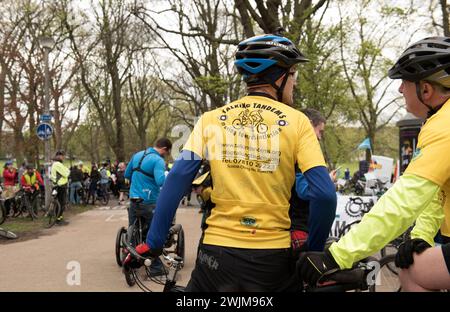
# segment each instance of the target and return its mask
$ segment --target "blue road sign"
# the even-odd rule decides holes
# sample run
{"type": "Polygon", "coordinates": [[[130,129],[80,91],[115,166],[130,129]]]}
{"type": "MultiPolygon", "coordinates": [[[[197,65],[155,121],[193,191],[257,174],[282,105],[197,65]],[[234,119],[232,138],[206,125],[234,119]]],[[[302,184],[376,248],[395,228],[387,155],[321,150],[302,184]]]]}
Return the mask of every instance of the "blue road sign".
{"type": "Polygon", "coordinates": [[[43,140],[47,140],[51,138],[53,133],[53,129],[51,125],[47,123],[40,123],[37,128],[36,132],[39,139],[43,140]]]}
{"type": "Polygon", "coordinates": [[[42,114],[40,117],[40,121],[44,122],[48,122],[51,121],[52,117],[52,115],[48,114],[42,114]]]}

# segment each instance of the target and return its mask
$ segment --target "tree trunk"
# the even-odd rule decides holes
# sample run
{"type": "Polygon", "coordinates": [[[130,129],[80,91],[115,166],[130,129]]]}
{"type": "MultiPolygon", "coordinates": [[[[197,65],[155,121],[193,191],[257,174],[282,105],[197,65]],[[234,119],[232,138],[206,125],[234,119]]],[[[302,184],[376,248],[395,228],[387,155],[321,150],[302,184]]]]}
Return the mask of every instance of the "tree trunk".
{"type": "Polygon", "coordinates": [[[53,95],[54,101],[54,136],[55,150],[61,150],[62,148],[62,121],[59,104],[59,95],[58,95],[54,93],[53,95]]]}
{"type": "Polygon", "coordinates": [[[16,162],[19,167],[24,161],[24,152],[25,142],[22,131],[23,130],[15,128],[14,131],[14,140],[15,144],[14,149],[14,154],[16,158],[16,162]]]}
{"type": "Polygon", "coordinates": [[[444,36],[449,37],[450,35],[449,15],[449,14],[447,6],[447,0],[440,0],[441,9],[442,15],[442,23],[444,34],[444,36]]]}
{"type": "Polygon", "coordinates": [[[0,155],[1,155],[3,151],[2,147],[3,141],[2,143],[3,135],[3,130],[5,103],[5,99],[4,94],[5,96],[6,75],[6,69],[3,63],[3,61],[0,66],[0,155]]]}

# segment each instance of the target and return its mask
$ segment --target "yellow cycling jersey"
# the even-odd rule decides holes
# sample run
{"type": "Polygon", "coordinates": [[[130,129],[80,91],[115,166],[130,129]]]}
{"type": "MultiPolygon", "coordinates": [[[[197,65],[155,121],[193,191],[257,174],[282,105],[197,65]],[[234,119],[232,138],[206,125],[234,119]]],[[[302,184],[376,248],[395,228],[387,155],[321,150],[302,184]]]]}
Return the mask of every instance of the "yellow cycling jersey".
{"type": "Polygon", "coordinates": [[[325,166],[320,146],[309,120],[304,114],[284,104],[263,96],[246,96],[234,102],[204,114],[196,124],[184,148],[210,161],[212,178],[214,187],[211,195],[212,201],[216,204],[207,220],[208,227],[205,231],[203,243],[207,244],[243,248],[259,248],[263,249],[286,248],[290,247],[290,221],[288,213],[292,186],[295,179],[295,166],[297,162],[303,173],[316,166],[325,166]]]}
{"type": "Polygon", "coordinates": [[[412,160],[404,174],[377,202],[368,214],[364,216],[359,225],[354,227],[336,243],[333,243],[329,249],[334,258],[342,269],[352,267],[353,263],[373,254],[405,231],[415,222],[415,226],[411,234],[411,238],[420,238],[433,245],[433,239],[440,226],[443,234],[447,236],[449,226],[449,201],[447,197],[449,193],[450,164],[447,159],[446,153],[450,150],[450,107],[449,100],[437,113],[427,120],[419,135],[417,148],[412,160]]]}
{"type": "Polygon", "coordinates": [[[68,178],[70,174],[70,170],[66,167],[65,168],[64,164],[58,161],[56,161],[52,164],[51,169],[51,181],[59,186],[63,186],[68,184],[68,178]]]}
{"type": "Polygon", "coordinates": [[[447,154],[450,150],[450,100],[448,100],[440,110],[426,121],[419,134],[417,147],[411,162],[405,172],[405,173],[417,175],[433,182],[441,187],[440,199],[442,203],[445,215],[445,219],[442,225],[441,230],[442,234],[450,237],[450,162],[447,154]]]}

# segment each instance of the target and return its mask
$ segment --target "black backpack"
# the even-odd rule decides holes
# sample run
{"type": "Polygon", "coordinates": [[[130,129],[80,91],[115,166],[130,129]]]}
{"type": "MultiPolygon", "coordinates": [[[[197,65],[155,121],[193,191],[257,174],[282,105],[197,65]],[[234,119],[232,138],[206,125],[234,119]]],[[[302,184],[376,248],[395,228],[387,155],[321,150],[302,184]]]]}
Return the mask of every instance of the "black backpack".
{"type": "Polygon", "coordinates": [[[139,162],[137,167],[132,169],[131,177],[132,177],[134,172],[136,171],[139,172],[152,179],[154,179],[154,177],[153,173],[149,173],[145,171],[141,168],[143,160],[146,159],[144,158],[150,154],[151,153],[146,151],[148,150],[145,150],[139,162]]]}

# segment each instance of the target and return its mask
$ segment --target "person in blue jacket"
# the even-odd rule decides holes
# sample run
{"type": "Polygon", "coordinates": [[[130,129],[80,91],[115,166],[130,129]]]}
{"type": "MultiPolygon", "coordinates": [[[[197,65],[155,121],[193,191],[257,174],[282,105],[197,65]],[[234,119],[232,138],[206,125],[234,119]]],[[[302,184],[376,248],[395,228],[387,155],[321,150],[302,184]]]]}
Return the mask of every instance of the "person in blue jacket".
{"type": "MultiPolygon", "coordinates": [[[[172,142],[166,138],[161,138],[156,141],[155,146],[138,152],[131,157],[125,172],[124,177],[130,181],[130,191],[129,195],[130,201],[130,205],[128,212],[129,226],[135,223],[137,216],[143,217],[148,230],[153,217],[153,211],[162,186],[165,180],[165,164],[164,157],[171,154],[172,142]]],[[[146,236],[146,232],[142,234],[146,236]]]]}

